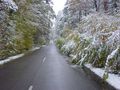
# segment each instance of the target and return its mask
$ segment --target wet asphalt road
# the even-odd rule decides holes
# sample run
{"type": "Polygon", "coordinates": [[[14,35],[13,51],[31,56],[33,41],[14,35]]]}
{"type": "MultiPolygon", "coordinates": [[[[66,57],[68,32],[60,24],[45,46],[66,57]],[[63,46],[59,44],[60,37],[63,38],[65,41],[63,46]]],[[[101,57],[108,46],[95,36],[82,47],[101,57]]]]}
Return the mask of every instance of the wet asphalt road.
{"type": "Polygon", "coordinates": [[[68,63],[64,60],[67,59],[59,53],[54,44],[50,44],[49,46],[46,46],[36,51],[21,58],[15,60],[2,66],[0,66],[0,90],[102,90],[98,84],[87,77],[82,71],[82,70],[78,72],[67,64],[68,63]]]}

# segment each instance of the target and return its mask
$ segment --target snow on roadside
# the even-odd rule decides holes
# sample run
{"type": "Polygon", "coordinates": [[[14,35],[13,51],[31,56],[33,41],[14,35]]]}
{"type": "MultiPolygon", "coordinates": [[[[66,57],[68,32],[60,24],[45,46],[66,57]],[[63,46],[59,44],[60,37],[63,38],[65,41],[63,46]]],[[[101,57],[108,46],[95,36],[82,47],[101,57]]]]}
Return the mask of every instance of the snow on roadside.
{"type": "MultiPolygon", "coordinates": [[[[114,74],[110,74],[109,72],[109,76],[107,80],[106,79],[107,82],[118,90],[120,90],[120,76],[114,74]]],[[[89,64],[86,64],[84,65],[88,68],[100,77],[103,78],[103,77],[105,70],[100,68],[95,68],[91,66],[93,65],[89,64]]]]}
{"type": "Polygon", "coordinates": [[[35,47],[30,50],[30,51],[34,51],[40,49],[40,47],[35,47]]]}
{"type": "Polygon", "coordinates": [[[8,57],[7,59],[3,60],[0,61],[0,65],[2,65],[9,62],[21,57],[25,55],[23,54],[19,54],[19,55],[8,57]]]}
{"type": "MultiPolygon", "coordinates": [[[[6,58],[8,59],[2,60],[0,61],[0,65],[2,65],[9,62],[19,58],[24,56],[26,54],[21,54],[13,56],[6,58]]],[[[34,51],[40,49],[40,47],[36,47],[34,48],[33,48],[29,51],[34,51]]]]}
{"type": "Polygon", "coordinates": [[[104,74],[104,71],[106,70],[102,69],[93,67],[92,66],[91,64],[86,64],[84,65],[96,74],[102,78],[104,74]]]}
{"type": "Polygon", "coordinates": [[[108,84],[109,83],[113,86],[118,90],[120,90],[120,76],[113,74],[109,74],[109,78],[107,80],[108,84]]]}
{"type": "Polygon", "coordinates": [[[4,4],[8,6],[8,7],[16,12],[18,10],[18,6],[16,4],[13,0],[0,0],[3,1],[4,4]]]}

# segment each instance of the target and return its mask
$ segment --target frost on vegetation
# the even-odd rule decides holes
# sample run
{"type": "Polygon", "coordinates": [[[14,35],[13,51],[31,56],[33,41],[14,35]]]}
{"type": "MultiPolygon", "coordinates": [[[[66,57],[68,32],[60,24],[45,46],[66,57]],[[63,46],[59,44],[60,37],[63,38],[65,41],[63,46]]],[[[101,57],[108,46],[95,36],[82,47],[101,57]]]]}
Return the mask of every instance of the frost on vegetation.
{"type": "Polygon", "coordinates": [[[45,0],[32,0],[34,1],[28,0],[0,0],[0,9],[1,9],[0,14],[0,60],[4,59],[10,56],[22,53],[28,51],[34,46],[40,46],[49,42],[49,35],[50,31],[49,31],[52,26],[52,22],[51,18],[53,14],[54,15],[52,8],[53,7],[43,2],[45,0]],[[18,11],[19,12],[15,13],[11,13],[16,11],[17,11],[18,11]],[[18,10],[18,6],[19,7],[19,11],[18,10]],[[34,22],[35,25],[33,25],[34,22]],[[33,23],[31,23],[32,21],[33,23]],[[1,8],[2,7],[2,10],[1,8]]]}
{"type": "Polygon", "coordinates": [[[15,11],[15,13],[18,9],[18,6],[16,4],[13,0],[2,0],[4,4],[8,6],[8,8],[9,8],[15,11]]]}
{"type": "Polygon", "coordinates": [[[117,30],[111,33],[113,34],[108,38],[107,45],[112,47],[114,47],[112,46],[117,47],[117,45],[120,45],[120,30],[117,30]]]}
{"type": "Polygon", "coordinates": [[[76,46],[75,42],[71,40],[71,41],[66,42],[61,49],[64,50],[64,53],[69,54],[74,47],[76,46]]]}
{"type": "Polygon", "coordinates": [[[64,52],[69,50],[74,63],[77,64],[82,65],[85,63],[90,63],[95,67],[102,68],[106,68],[106,67],[110,69],[110,71],[113,71],[113,73],[119,73],[120,71],[120,18],[119,18],[115,16],[110,16],[103,14],[99,14],[94,13],[84,17],[82,19],[78,25],[78,27],[74,29],[76,30],[70,31],[70,30],[66,32],[67,31],[63,30],[62,34],[65,41],[66,41],[62,46],[63,53],[64,52]],[[76,40],[75,38],[78,34],[78,38],[76,40]],[[77,30],[77,34],[75,33],[77,30]]]}
{"type": "Polygon", "coordinates": [[[120,47],[119,45],[116,50],[115,48],[114,52],[113,50],[112,52],[109,56],[108,54],[107,61],[107,62],[115,56],[115,55],[118,51],[120,47]]]}
{"type": "MultiPolygon", "coordinates": [[[[120,58],[120,52],[119,51],[120,50],[120,46],[118,46],[115,50],[112,51],[111,53],[107,56],[107,60],[106,59],[105,70],[106,70],[106,72],[109,72],[109,70],[112,65],[110,66],[110,62],[113,62],[114,65],[116,65],[117,68],[117,63],[114,64],[115,61],[117,61],[117,59],[119,59],[120,58]],[[116,55],[118,56],[115,58],[116,55]],[[118,55],[117,54],[118,54],[118,55]],[[118,58],[119,57],[119,58],[118,58]]],[[[120,72],[120,66],[118,66],[118,68],[120,72]]]]}

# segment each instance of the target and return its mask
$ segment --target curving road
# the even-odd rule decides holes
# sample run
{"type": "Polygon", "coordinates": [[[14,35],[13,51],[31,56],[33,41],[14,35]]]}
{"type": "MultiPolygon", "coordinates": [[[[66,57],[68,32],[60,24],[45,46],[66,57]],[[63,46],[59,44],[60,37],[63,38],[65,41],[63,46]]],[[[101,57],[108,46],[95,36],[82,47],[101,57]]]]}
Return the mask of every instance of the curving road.
{"type": "Polygon", "coordinates": [[[49,46],[46,46],[34,52],[16,60],[6,64],[2,66],[0,66],[0,90],[102,90],[98,84],[90,79],[81,71],[77,71],[68,65],[66,61],[65,60],[66,58],[61,55],[58,51],[54,44],[50,44],[49,46]]]}

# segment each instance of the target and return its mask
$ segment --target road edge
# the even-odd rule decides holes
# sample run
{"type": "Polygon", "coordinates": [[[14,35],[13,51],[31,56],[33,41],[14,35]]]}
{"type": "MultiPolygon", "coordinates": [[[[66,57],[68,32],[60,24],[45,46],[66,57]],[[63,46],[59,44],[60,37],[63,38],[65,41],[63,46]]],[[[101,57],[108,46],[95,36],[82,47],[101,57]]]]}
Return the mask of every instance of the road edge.
{"type": "Polygon", "coordinates": [[[35,52],[36,51],[40,49],[42,49],[40,48],[45,46],[40,46],[42,47],[36,47],[31,49],[26,52],[19,54],[18,54],[14,56],[9,57],[0,61],[0,66],[15,60],[20,58],[23,57],[29,53],[35,52]]]}
{"type": "Polygon", "coordinates": [[[117,88],[113,86],[109,83],[101,78],[101,77],[96,74],[95,73],[95,72],[91,70],[91,69],[84,65],[83,68],[84,72],[89,76],[91,77],[89,78],[91,78],[101,85],[104,89],[102,90],[119,90],[117,88]]]}

